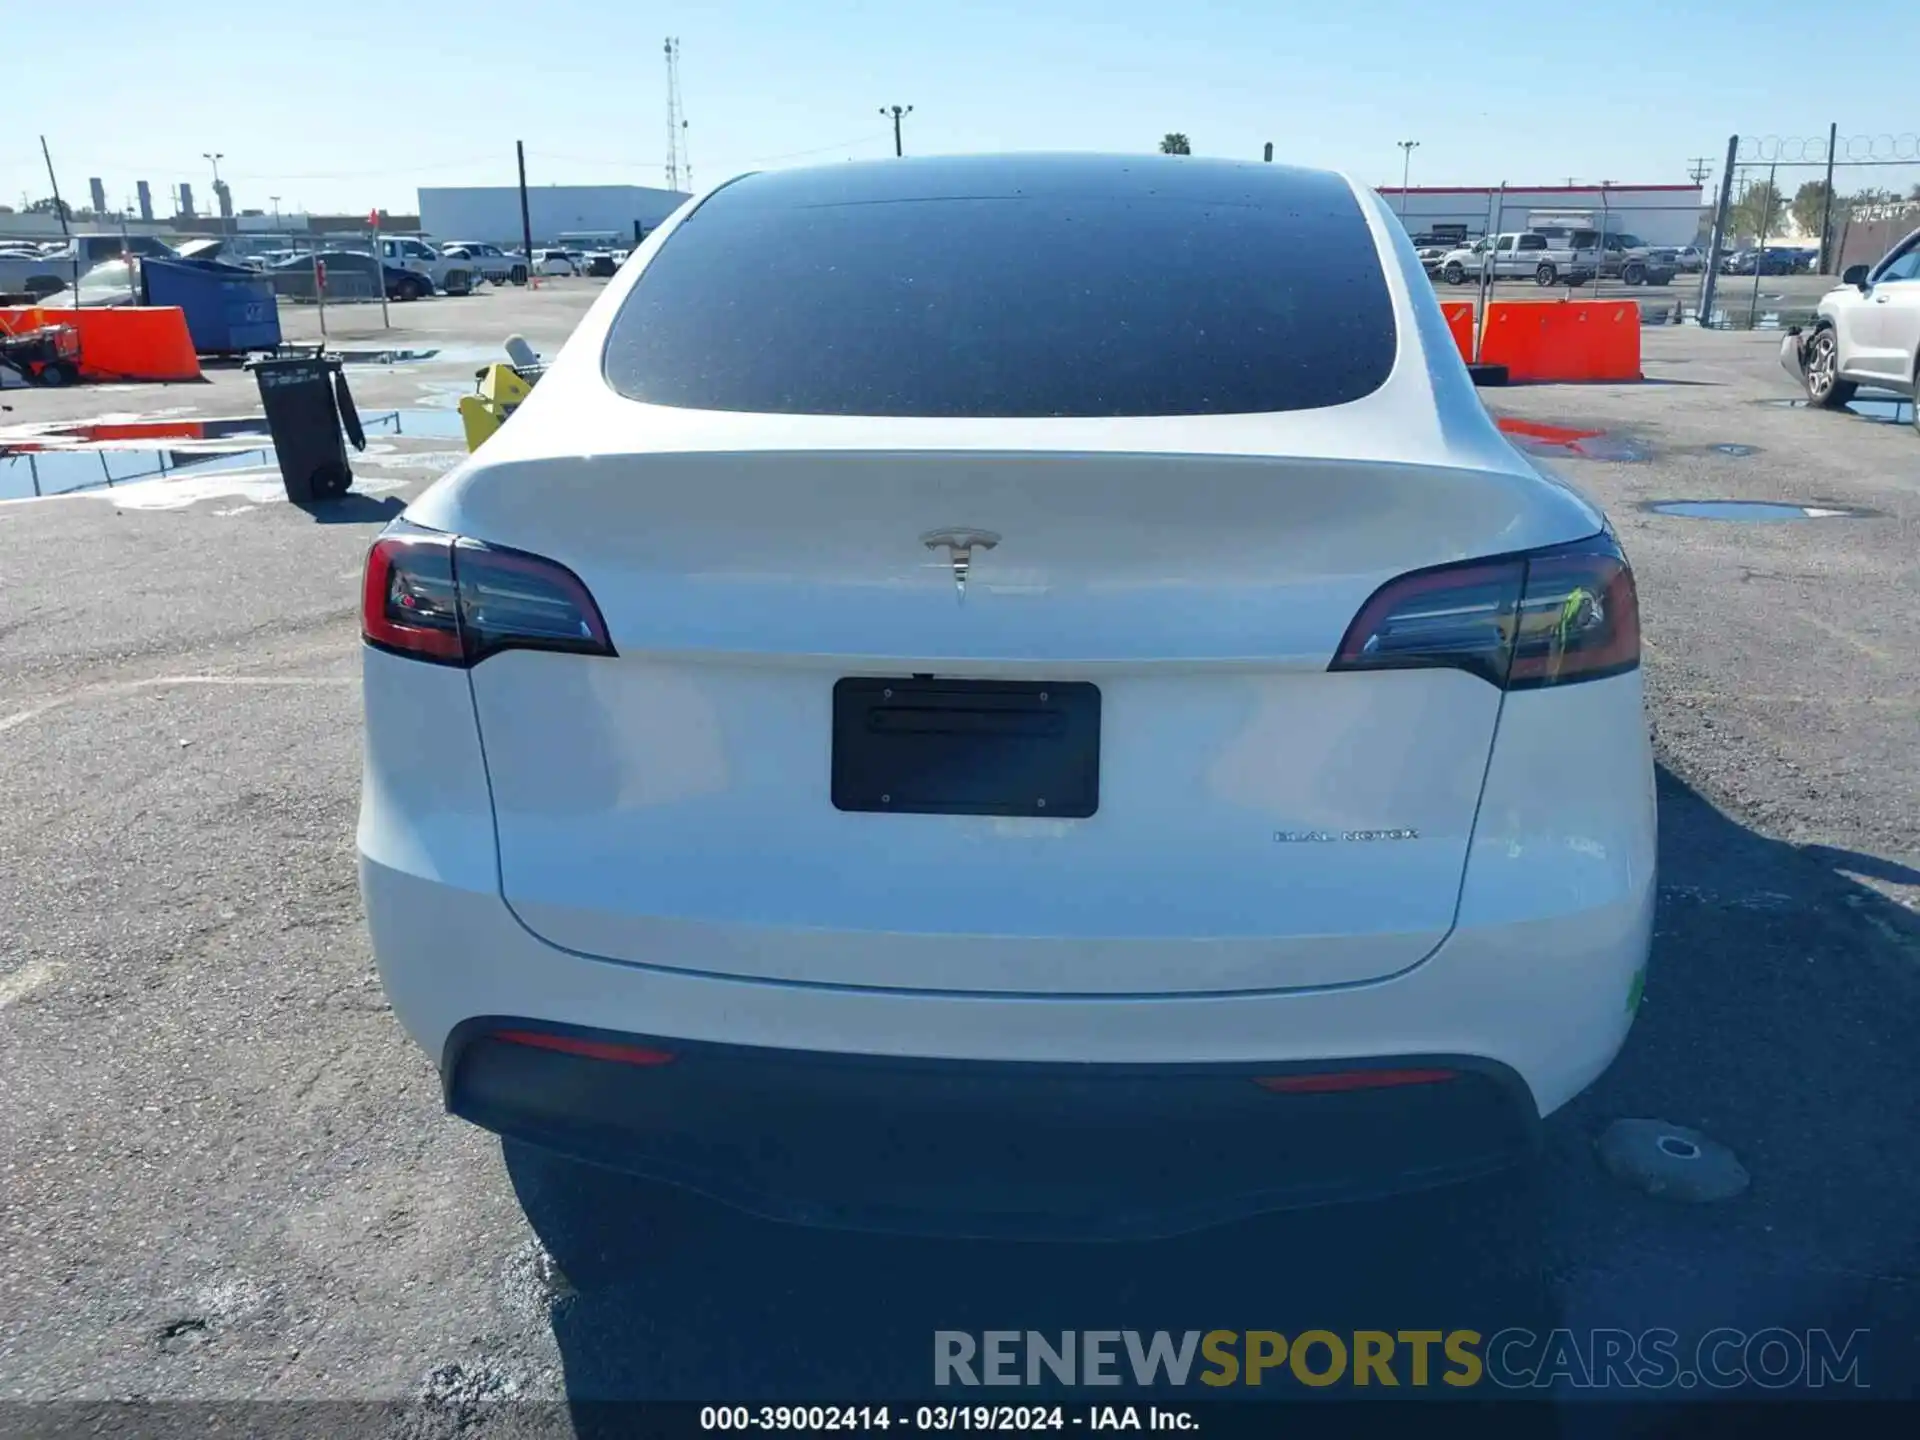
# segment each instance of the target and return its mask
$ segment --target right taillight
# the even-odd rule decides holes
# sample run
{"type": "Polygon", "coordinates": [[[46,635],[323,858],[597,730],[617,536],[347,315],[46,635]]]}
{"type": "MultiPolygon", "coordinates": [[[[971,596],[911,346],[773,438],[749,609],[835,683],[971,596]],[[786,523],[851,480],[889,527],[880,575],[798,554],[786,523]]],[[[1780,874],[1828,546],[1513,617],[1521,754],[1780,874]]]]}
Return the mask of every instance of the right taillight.
{"type": "Polygon", "coordinates": [[[1640,642],[1637,598],[1630,566],[1610,533],[1566,545],[1431,568],[1398,577],[1375,591],[1350,626],[1329,669],[1338,670],[1447,667],[1467,670],[1504,689],[1538,688],[1619,674],[1639,664],[1640,642]]]}
{"type": "Polygon", "coordinates": [[[363,587],[362,629],[365,642],[389,652],[467,668],[504,649],[532,649],[610,656],[615,653],[597,605],[583,583],[564,565],[538,556],[420,527],[397,521],[373,543],[367,558],[363,587]]]}

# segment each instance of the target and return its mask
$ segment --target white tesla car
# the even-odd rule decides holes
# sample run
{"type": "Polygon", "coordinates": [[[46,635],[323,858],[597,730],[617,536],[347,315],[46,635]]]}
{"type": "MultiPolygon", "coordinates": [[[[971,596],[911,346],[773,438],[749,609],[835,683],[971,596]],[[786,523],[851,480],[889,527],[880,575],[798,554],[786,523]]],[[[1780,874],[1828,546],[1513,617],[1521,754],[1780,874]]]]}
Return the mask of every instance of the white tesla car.
{"type": "Polygon", "coordinates": [[[1875,266],[1849,266],[1839,286],[1821,298],[1813,325],[1804,331],[1796,327],[1782,343],[1781,360],[1788,373],[1804,387],[1813,406],[1838,409],[1852,401],[1862,386],[1888,391],[1914,399],[1912,422],[1920,430],[1920,229],[1894,246],[1875,266]]]}
{"type": "Polygon", "coordinates": [[[1629,1030],[1649,949],[1656,811],[1632,575],[1599,509],[1516,453],[1483,409],[1398,220],[1363,185],[1313,170],[1180,159],[1026,156],[893,161],[747,175],[681,210],[623,267],[512,421],[379,537],[366,563],[361,877],[373,943],[397,1015],[439,1065],[450,1111],[506,1136],[792,1220],[963,1233],[1165,1234],[1256,1211],[1470,1178],[1527,1156],[1540,1121],[1604,1071],[1629,1030]]]}

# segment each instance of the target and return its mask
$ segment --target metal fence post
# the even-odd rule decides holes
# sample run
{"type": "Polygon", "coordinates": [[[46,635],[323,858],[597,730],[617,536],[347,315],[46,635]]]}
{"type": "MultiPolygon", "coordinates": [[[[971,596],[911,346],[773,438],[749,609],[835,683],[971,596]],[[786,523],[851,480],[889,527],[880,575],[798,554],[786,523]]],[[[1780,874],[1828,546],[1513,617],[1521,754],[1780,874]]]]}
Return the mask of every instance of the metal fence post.
{"type": "Polygon", "coordinates": [[[139,298],[135,272],[136,263],[131,251],[126,215],[122,211],[120,218],[123,245],[122,258],[128,269],[129,303],[138,306],[139,298]]]}
{"type": "Polygon", "coordinates": [[[1755,259],[1755,274],[1750,301],[1748,329],[1753,329],[1757,326],[1758,304],[1767,253],[1767,240],[1777,194],[1777,160],[1769,167],[1766,196],[1755,259]]]}
{"type": "Polygon", "coordinates": [[[374,284],[380,300],[382,316],[382,330],[390,329],[390,322],[384,260],[381,248],[379,225],[379,212],[376,208],[370,211],[371,239],[374,264],[374,284]]]}
{"type": "Polygon", "coordinates": [[[1698,304],[1696,322],[1700,327],[1710,327],[1712,307],[1716,286],[1720,253],[1724,240],[1731,202],[1731,192],[1740,136],[1736,134],[1729,138],[1715,218],[1711,234],[1698,304]]]}
{"type": "Polygon", "coordinates": [[[323,341],[327,338],[324,291],[324,269],[319,257],[319,250],[310,251],[318,311],[319,329],[323,341]]]}
{"type": "MultiPolygon", "coordinates": [[[[1602,211],[1599,240],[1595,263],[1594,292],[1595,298],[1601,298],[1605,289],[1604,269],[1608,252],[1607,243],[1610,228],[1610,203],[1604,179],[1600,187],[1601,207],[1602,211]]],[[[1622,265],[1622,281],[1624,285],[1624,255],[1622,265]]]]}
{"type": "Polygon", "coordinates": [[[1493,269],[1497,252],[1494,248],[1504,221],[1504,198],[1507,182],[1501,181],[1494,203],[1492,225],[1484,236],[1478,289],[1478,309],[1475,319],[1473,358],[1475,364],[1481,363],[1481,354],[1492,288],[1497,278],[1493,269]]]}
{"type": "Polygon", "coordinates": [[[1830,250],[1835,157],[1837,145],[1837,122],[1832,122],[1830,128],[1826,157],[1825,186],[1818,267],[1820,273],[1825,274],[1831,261],[1830,250]]]}

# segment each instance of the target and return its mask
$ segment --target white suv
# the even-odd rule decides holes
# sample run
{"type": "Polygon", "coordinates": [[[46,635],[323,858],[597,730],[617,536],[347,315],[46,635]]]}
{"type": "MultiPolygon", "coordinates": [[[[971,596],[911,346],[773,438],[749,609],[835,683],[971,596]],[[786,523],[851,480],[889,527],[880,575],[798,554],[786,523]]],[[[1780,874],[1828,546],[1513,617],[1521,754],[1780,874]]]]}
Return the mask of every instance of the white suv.
{"type": "Polygon", "coordinates": [[[365,773],[357,844],[371,941],[396,1015],[438,1065],[451,1111],[510,1138],[794,1220],[968,1233],[1155,1236],[1263,1210],[1457,1181],[1526,1157],[1547,1114],[1594,1081],[1624,1042],[1638,1002],[1654,912],[1655,804],[1633,577],[1603,514],[1504,441],[1478,396],[1391,210],[1352,178],[1278,165],[1135,156],[947,156],[755,173],[678,212],[622,267],[513,418],[372,544],[363,589],[365,773]],[[1300,257],[1276,299],[1273,256],[1300,257]]]}
{"type": "Polygon", "coordinates": [[[1920,229],[1900,241],[1876,266],[1856,265],[1845,271],[1842,285],[1821,298],[1812,328],[1790,332],[1782,345],[1782,364],[1805,388],[1811,404],[1823,408],[1843,408],[1863,385],[1914,398],[1915,426],[1920,430],[1920,229]]]}

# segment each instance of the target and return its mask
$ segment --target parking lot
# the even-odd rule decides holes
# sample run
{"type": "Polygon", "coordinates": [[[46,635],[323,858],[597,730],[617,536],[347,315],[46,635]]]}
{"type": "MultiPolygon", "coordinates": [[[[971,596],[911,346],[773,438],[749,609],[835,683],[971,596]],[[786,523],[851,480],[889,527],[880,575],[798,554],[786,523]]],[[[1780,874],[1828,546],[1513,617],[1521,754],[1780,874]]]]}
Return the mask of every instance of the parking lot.
{"type": "MultiPolygon", "coordinates": [[[[671,1236],[628,1223],[621,1181],[586,1187],[442,1113],[436,1076],[387,1011],[360,919],[352,845],[359,777],[357,583],[370,535],[460,455],[452,427],[402,423],[357,458],[358,493],[329,512],[286,505],[271,471],[235,469],[0,505],[0,1094],[0,1397],[420,1400],[423,1413],[483,1434],[519,1423],[492,1398],[852,1399],[923,1393],[935,1329],[1473,1328],[1872,1331],[1864,1369],[1876,1394],[1906,1393],[1920,1369],[1920,1175],[1909,1168],[1920,1063],[1911,1035],[1920,997],[1920,644],[1909,618],[1920,590],[1920,441],[1903,413],[1820,413],[1797,407],[1771,335],[1648,326],[1644,384],[1485,390],[1490,409],[1531,429],[1523,444],[1609,509],[1638,574],[1661,787],[1661,902],[1647,998],[1624,1055],[1595,1088],[1551,1120],[1539,1194],[1491,1188],[1263,1220],[1166,1243],[1085,1247],[951,1243],[794,1231],[691,1205],[671,1236]],[[1701,1206],[1644,1195],[1604,1173],[1593,1141],[1617,1117],[1660,1117],[1730,1145],[1752,1176],[1745,1195],[1701,1206]],[[1679,517],[1648,507],[1683,500],[1766,500],[1843,513],[1767,525],[1679,517]]],[[[335,343],[441,354],[349,369],[362,413],[447,414],[481,358],[514,332],[551,355],[601,286],[582,279],[391,308],[395,331],[376,334],[377,306],[328,312],[335,343]]],[[[194,386],[7,392],[0,425],[117,416],[235,416],[258,409],[252,378],[232,369],[194,386]]]]}

